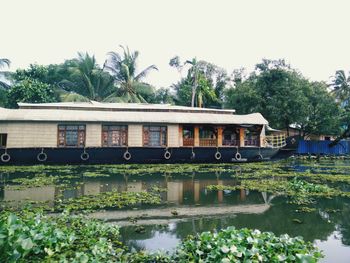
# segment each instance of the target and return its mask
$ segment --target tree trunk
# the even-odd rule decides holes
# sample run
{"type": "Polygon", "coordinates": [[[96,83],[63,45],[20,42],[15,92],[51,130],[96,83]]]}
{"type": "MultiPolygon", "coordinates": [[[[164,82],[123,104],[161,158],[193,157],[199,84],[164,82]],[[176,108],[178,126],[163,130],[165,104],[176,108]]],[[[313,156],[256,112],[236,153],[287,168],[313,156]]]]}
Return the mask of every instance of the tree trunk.
{"type": "Polygon", "coordinates": [[[195,88],[192,88],[192,94],[191,103],[191,107],[194,107],[195,97],[195,88]]]}
{"type": "Polygon", "coordinates": [[[289,123],[286,123],[287,138],[288,136],[289,138],[289,123]]]}
{"type": "Polygon", "coordinates": [[[336,145],[343,139],[350,137],[350,125],[348,125],[347,129],[339,136],[332,142],[329,145],[329,147],[334,147],[336,145]]]}
{"type": "Polygon", "coordinates": [[[195,71],[194,80],[194,84],[192,88],[192,94],[191,103],[191,107],[194,107],[195,99],[196,92],[197,86],[197,75],[195,71]]]}

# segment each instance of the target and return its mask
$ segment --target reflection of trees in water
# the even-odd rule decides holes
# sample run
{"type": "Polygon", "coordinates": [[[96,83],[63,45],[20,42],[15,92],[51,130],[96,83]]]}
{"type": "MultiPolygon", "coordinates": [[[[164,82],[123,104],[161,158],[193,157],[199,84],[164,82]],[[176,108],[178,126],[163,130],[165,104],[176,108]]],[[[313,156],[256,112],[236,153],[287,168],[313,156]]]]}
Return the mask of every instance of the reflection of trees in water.
{"type": "MultiPolygon", "coordinates": [[[[188,235],[206,231],[218,230],[230,226],[234,226],[237,228],[242,228],[246,227],[256,229],[263,231],[271,231],[278,235],[286,233],[292,236],[303,236],[305,240],[313,241],[316,239],[325,240],[335,229],[335,223],[332,219],[330,223],[321,217],[318,211],[310,213],[300,213],[296,212],[297,206],[293,205],[286,205],[284,197],[276,197],[274,203],[276,204],[262,214],[239,214],[235,216],[229,215],[218,217],[192,219],[185,222],[180,222],[176,224],[176,228],[170,231],[173,234],[182,239],[188,235]],[[301,220],[303,224],[296,224],[292,219],[297,218],[301,220]]],[[[345,228],[341,230],[344,238],[344,244],[350,240],[350,226],[349,207],[347,207],[348,210],[338,214],[342,215],[342,224],[346,223],[345,228]]],[[[330,203],[327,207],[332,207],[330,203]]],[[[337,212],[333,214],[336,216],[337,212]]]]}
{"type": "Polygon", "coordinates": [[[0,173],[0,200],[3,200],[5,197],[5,186],[7,182],[8,181],[10,176],[9,177],[9,173],[0,173]]]}
{"type": "Polygon", "coordinates": [[[340,224],[340,231],[342,234],[342,243],[345,245],[350,245],[350,204],[345,202],[341,213],[342,221],[340,224]]]}
{"type": "Polygon", "coordinates": [[[342,237],[342,243],[345,245],[350,245],[350,202],[349,198],[346,198],[338,197],[336,198],[323,200],[318,207],[319,207],[322,212],[328,217],[331,222],[333,222],[338,225],[338,229],[341,233],[342,237]]]}

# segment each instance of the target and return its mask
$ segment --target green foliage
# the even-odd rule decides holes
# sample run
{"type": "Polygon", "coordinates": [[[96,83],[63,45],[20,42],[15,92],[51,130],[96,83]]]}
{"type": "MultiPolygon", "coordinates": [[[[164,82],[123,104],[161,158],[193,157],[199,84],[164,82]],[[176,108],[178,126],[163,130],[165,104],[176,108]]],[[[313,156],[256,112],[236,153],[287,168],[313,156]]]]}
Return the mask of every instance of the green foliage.
{"type": "Polygon", "coordinates": [[[258,230],[243,229],[237,230],[233,226],[215,233],[205,232],[194,237],[191,236],[179,246],[174,257],[176,262],[266,262],[317,262],[322,256],[321,252],[309,242],[305,242],[301,237],[291,237],[286,234],[279,237],[270,232],[261,232],[258,230]]]}
{"type": "MultiPolygon", "coordinates": [[[[9,86],[8,82],[3,80],[2,78],[6,78],[7,73],[0,71],[0,91],[3,91],[3,89],[8,89],[9,87],[9,86]]],[[[1,69],[6,66],[9,67],[11,62],[10,61],[9,59],[4,58],[0,58],[0,69],[1,69]]],[[[5,104],[3,98],[2,94],[0,92],[0,106],[1,106],[5,104]]]]}
{"type": "Polygon", "coordinates": [[[50,72],[49,67],[41,65],[35,64],[30,64],[29,68],[27,69],[17,69],[13,77],[16,81],[21,81],[27,79],[34,79],[44,83],[52,84],[54,83],[50,83],[50,72]]]}
{"type": "Polygon", "coordinates": [[[8,90],[8,103],[7,101],[8,106],[12,108],[16,108],[18,102],[37,103],[41,103],[54,102],[58,100],[52,88],[49,84],[46,84],[34,79],[30,79],[26,78],[13,86],[8,90]]]}
{"type": "Polygon", "coordinates": [[[270,123],[274,127],[287,129],[292,124],[297,124],[303,132],[303,136],[310,134],[335,134],[339,132],[339,108],[334,97],[328,92],[326,83],[320,82],[311,82],[306,79],[282,60],[265,60],[261,63],[256,65],[256,71],[252,72],[248,78],[244,79],[240,76],[236,79],[235,86],[226,91],[226,107],[232,107],[236,109],[237,113],[244,114],[255,112],[260,112],[270,123]]]}
{"type": "Polygon", "coordinates": [[[261,72],[253,72],[249,78],[241,83],[237,83],[236,87],[229,89],[226,93],[227,102],[225,107],[232,107],[236,109],[237,113],[245,114],[255,112],[260,112],[267,119],[273,127],[281,128],[285,128],[294,123],[301,121],[306,114],[307,103],[307,99],[305,95],[305,89],[307,82],[301,75],[294,71],[275,66],[277,67],[267,68],[261,72]]]}
{"type": "Polygon", "coordinates": [[[17,215],[10,213],[3,213],[0,218],[0,261],[5,262],[37,262],[41,261],[50,262],[65,262],[69,261],[78,262],[90,262],[113,261],[120,260],[120,253],[125,252],[119,240],[119,228],[116,226],[105,224],[99,221],[85,218],[80,216],[71,216],[64,214],[54,217],[50,217],[25,211],[21,215],[17,215]]]}
{"type": "Polygon", "coordinates": [[[336,97],[342,101],[349,101],[350,95],[350,75],[346,76],[346,74],[344,70],[337,70],[333,79],[331,86],[333,90],[332,90],[336,97]]]}
{"type": "Polygon", "coordinates": [[[179,57],[175,57],[170,60],[169,65],[176,68],[180,71],[187,65],[191,65],[187,72],[187,76],[183,78],[177,83],[173,85],[176,93],[176,104],[187,106],[208,107],[221,107],[223,96],[223,92],[228,81],[227,75],[226,71],[211,63],[204,61],[198,61],[195,57],[190,61],[186,61],[182,66],[179,57]]]}
{"type": "MultiPolygon", "coordinates": [[[[64,87],[68,90],[73,91],[78,94],[83,96],[91,100],[101,101],[112,93],[114,89],[113,79],[108,73],[103,71],[97,64],[94,56],[91,56],[87,53],[78,53],[78,58],[72,60],[68,68],[68,77],[60,82],[60,85],[64,87]]],[[[60,97],[65,101],[72,99],[64,95],[60,97]]]]}
{"type": "Polygon", "coordinates": [[[336,102],[335,98],[327,89],[327,84],[323,82],[313,82],[309,83],[305,90],[308,101],[306,107],[307,113],[302,120],[298,123],[302,130],[304,135],[315,134],[339,134],[340,130],[340,110],[341,110],[336,102]]]}
{"type": "Polygon", "coordinates": [[[222,230],[217,233],[205,232],[194,237],[190,236],[180,244],[173,254],[152,254],[145,252],[130,252],[119,240],[119,227],[81,216],[76,216],[65,213],[58,216],[50,217],[41,214],[24,211],[20,214],[2,213],[0,217],[0,260],[4,262],[36,262],[40,261],[49,262],[167,262],[207,262],[260,261],[277,262],[281,261],[290,262],[315,262],[323,256],[312,244],[299,237],[292,238],[287,235],[276,236],[272,233],[255,230],[243,229],[238,230],[232,227],[222,230]]]}
{"type": "Polygon", "coordinates": [[[132,102],[134,103],[147,102],[147,97],[154,93],[153,87],[146,83],[141,81],[148,75],[151,70],[158,70],[155,65],[151,65],[147,67],[143,70],[137,74],[137,60],[139,55],[139,51],[130,52],[129,47],[125,48],[121,46],[123,53],[111,52],[108,53],[108,57],[104,65],[104,70],[110,73],[114,79],[117,89],[110,95],[104,100],[107,102],[132,102]]]}
{"type": "Polygon", "coordinates": [[[159,191],[153,191],[149,192],[107,192],[101,193],[97,195],[86,195],[76,198],[71,199],[61,200],[60,204],[54,209],[58,210],[67,210],[71,211],[76,210],[95,210],[107,208],[119,208],[132,207],[143,204],[160,204],[161,202],[159,191]]]}
{"type": "Polygon", "coordinates": [[[173,95],[170,90],[171,89],[164,88],[160,88],[155,91],[154,100],[149,102],[155,103],[166,104],[175,104],[174,96],[173,95]]]}

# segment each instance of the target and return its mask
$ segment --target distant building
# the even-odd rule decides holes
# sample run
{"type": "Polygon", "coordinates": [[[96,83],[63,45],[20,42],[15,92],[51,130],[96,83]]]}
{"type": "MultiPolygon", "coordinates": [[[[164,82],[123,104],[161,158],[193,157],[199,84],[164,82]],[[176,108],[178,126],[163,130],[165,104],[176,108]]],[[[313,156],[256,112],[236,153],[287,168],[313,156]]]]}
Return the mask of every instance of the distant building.
{"type": "MultiPolygon", "coordinates": [[[[325,134],[318,135],[314,134],[309,134],[304,137],[304,140],[321,140],[330,141],[335,139],[336,137],[335,135],[325,134]]],[[[301,136],[302,132],[303,131],[299,128],[293,127],[289,127],[289,136],[301,136]]],[[[285,129],[281,130],[286,133],[284,134],[287,134],[287,130],[285,129]]]]}

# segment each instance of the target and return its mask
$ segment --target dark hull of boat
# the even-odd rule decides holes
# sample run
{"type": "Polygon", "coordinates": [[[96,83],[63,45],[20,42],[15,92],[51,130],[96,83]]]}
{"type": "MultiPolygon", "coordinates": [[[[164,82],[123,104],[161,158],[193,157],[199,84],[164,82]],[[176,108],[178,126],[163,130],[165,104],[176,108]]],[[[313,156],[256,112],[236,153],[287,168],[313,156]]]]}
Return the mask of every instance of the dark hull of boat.
{"type": "MultiPolygon", "coordinates": [[[[221,147],[217,148],[209,147],[194,147],[168,148],[169,153],[165,156],[166,148],[133,147],[127,148],[101,148],[86,148],[85,151],[89,155],[82,155],[85,149],[79,148],[25,148],[7,149],[7,153],[10,157],[10,160],[6,162],[0,159],[0,165],[17,165],[40,164],[115,164],[138,163],[142,164],[161,163],[214,163],[245,162],[269,160],[278,157],[279,149],[266,148],[250,147],[238,148],[241,158],[236,159],[237,148],[233,147],[221,147]],[[130,159],[126,161],[125,154],[127,150],[130,154],[130,159]],[[38,156],[41,152],[46,153],[38,156]],[[221,154],[216,154],[218,152],[221,154]]],[[[0,157],[4,154],[6,150],[0,149],[0,157]]],[[[0,158],[6,161],[7,158],[0,158]]]]}

